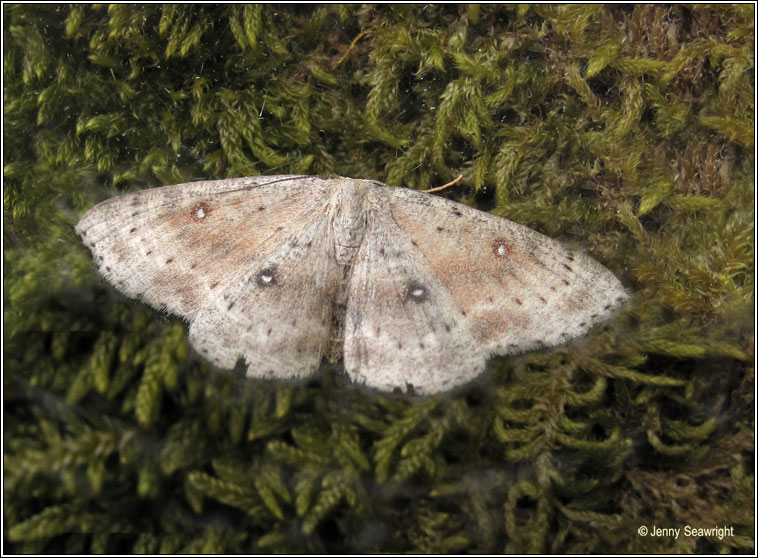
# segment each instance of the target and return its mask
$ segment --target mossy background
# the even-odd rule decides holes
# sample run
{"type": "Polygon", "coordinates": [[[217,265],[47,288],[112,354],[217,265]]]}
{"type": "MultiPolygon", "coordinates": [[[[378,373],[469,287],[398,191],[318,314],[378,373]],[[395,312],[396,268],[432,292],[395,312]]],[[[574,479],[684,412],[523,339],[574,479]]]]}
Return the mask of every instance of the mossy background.
{"type": "Polygon", "coordinates": [[[754,7],[750,5],[392,6],[4,5],[4,518],[6,552],[490,552],[614,553],[753,552],[754,500],[754,209],[754,7]],[[90,255],[72,227],[92,204],[122,192],[198,179],[285,173],[333,173],[422,189],[442,184],[462,173],[464,185],[442,193],[582,247],[616,273],[635,295],[614,319],[564,347],[492,360],[481,380],[438,398],[387,395],[354,386],[332,365],[306,382],[264,382],[214,370],[188,349],[184,324],[119,295],[96,275],[90,255]],[[641,537],[640,527],[734,527],[733,537],[641,537]]]}

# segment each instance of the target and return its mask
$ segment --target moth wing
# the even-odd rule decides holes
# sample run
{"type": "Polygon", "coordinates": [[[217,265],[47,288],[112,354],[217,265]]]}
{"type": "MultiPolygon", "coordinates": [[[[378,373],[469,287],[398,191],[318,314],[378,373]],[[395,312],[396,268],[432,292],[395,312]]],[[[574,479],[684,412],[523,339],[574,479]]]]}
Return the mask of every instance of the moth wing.
{"type": "Polygon", "coordinates": [[[299,221],[323,210],[328,201],[323,180],[274,176],[187,183],[151,189],[109,199],[95,206],[77,223],[76,230],[90,249],[102,275],[129,296],[136,297],[153,306],[191,319],[206,300],[245,273],[245,262],[256,260],[277,248],[271,237],[288,237],[299,221]]]}
{"type": "Polygon", "coordinates": [[[352,277],[346,337],[345,359],[347,371],[369,385],[399,384],[407,376],[414,387],[430,392],[443,390],[472,378],[482,370],[487,357],[557,344],[583,333],[605,318],[628,297],[622,285],[611,272],[591,258],[521,225],[438,197],[406,189],[375,187],[370,192],[370,224],[352,277]],[[428,296],[409,306],[402,293],[415,286],[424,289],[428,296]],[[387,323],[405,323],[408,327],[375,335],[384,315],[392,316],[387,323]],[[414,351],[400,351],[397,343],[418,345],[414,351]],[[435,342],[419,346],[424,336],[434,336],[435,342]]]}
{"type": "Polygon", "coordinates": [[[340,281],[339,268],[335,263],[331,224],[324,214],[313,215],[311,220],[300,223],[298,229],[271,239],[278,248],[245,265],[245,273],[197,313],[190,327],[189,339],[199,352],[223,368],[232,368],[240,357],[245,359],[248,377],[298,377],[308,375],[317,368],[328,351],[333,317],[340,281]]]}
{"type": "MultiPolygon", "coordinates": [[[[330,199],[328,179],[291,176],[269,176],[189,183],[156,188],[106,200],[89,211],[75,228],[92,252],[101,274],[123,292],[162,310],[180,315],[190,322],[190,341],[221,367],[232,368],[238,356],[244,356],[254,375],[267,347],[283,351],[279,360],[289,368],[275,372],[296,375],[317,366],[325,347],[318,346],[329,333],[329,322],[305,333],[302,328],[324,322],[324,313],[332,310],[327,231],[322,230],[330,199]],[[299,331],[286,328],[290,338],[310,337],[311,344],[283,344],[285,313],[295,311],[302,318],[299,331]],[[302,289],[303,274],[309,270],[324,274],[323,288],[302,289]],[[292,287],[291,298],[275,296],[292,287]],[[253,326],[244,336],[241,329],[253,326]]],[[[264,365],[267,369],[277,359],[267,359],[264,365]]]]}
{"type": "Polygon", "coordinates": [[[412,243],[412,238],[397,226],[387,208],[387,196],[370,189],[367,229],[354,263],[348,287],[345,323],[344,358],[346,372],[355,381],[385,391],[413,389],[416,393],[432,393],[448,389],[476,377],[485,367],[485,355],[475,347],[461,312],[437,276],[412,243]]]}

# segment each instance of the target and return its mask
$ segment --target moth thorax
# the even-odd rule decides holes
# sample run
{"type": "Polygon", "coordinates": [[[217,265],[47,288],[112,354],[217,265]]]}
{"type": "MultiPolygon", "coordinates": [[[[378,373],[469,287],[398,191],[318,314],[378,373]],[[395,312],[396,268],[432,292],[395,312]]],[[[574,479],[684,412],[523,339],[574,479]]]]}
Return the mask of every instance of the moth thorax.
{"type": "Polygon", "coordinates": [[[363,240],[366,227],[366,187],[360,181],[344,180],[335,187],[331,207],[333,212],[332,219],[332,225],[334,233],[335,255],[337,262],[341,265],[349,265],[353,260],[363,240]]]}

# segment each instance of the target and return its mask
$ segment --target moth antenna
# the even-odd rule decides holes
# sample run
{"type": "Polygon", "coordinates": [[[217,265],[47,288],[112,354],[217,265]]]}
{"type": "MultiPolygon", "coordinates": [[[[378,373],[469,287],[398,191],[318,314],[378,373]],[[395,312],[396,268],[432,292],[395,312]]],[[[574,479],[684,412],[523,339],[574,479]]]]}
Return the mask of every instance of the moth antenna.
{"type": "Polygon", "coordinates": [[[434,188],[426,190],[424,190],[424,192],[429,193],[437,192],[452,186],[459,182],[462,178],[462,174],[459,175],[459,176],[450,182],[444,185],[434,188]]]}
{"type": "Polygon", "coordinates": [[[334,64],[334,68],[338,67],[347,57],[350,53],[361,37],[363,37],[369,31],[363,30],[358,34],[349,46],[347,50],[343,56],[334,64]]]}

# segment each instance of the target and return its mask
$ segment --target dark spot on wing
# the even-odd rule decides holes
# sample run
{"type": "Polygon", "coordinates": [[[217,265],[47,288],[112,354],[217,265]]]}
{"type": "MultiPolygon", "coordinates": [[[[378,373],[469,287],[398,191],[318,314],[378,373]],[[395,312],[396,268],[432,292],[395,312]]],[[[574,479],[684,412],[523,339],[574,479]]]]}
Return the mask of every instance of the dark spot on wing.
{"type": "Polygon", "coordinates": [[[409,283],[406,293],[406,300],[410,300],[416,302],[422,302],[428,300],[428,292],[426,288],[416,281],[409,283]]]}
{"type": "Polygon", "coordinates": [[[192,206],[190,215],[191,219],[196,222],[202,222],[210,215],[212,211],[209,205],[205,202],[201,202],[192,206]]]}
{"type": "Polygon", "coordinates": [[[263,269],[255,275],[255,280],[257,285],[263,287],[268,287],[277,284],[276,275],[276,266],[270,266],[263,269]]]}
{"type": "Polygon", "coordinates": [[[501,259],[504,259],[511,255],[513,252],[511,245],[502,239],[496,239],[491,246],[492,253],[497,257],[501,259]]]}

